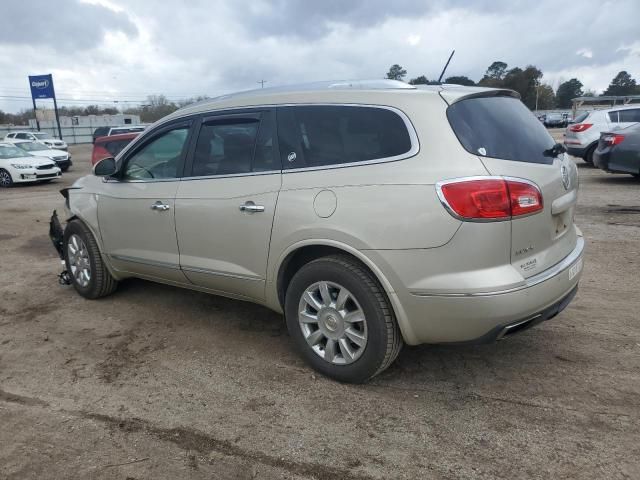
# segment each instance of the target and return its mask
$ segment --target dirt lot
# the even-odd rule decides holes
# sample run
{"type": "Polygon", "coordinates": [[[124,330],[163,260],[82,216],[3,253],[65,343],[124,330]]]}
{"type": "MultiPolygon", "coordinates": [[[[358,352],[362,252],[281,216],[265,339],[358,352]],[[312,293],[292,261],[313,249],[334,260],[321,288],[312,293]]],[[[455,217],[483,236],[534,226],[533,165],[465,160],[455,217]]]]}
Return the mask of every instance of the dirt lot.
{"type": "Polygon", "coordinates": [[[49,214],[63,201],[57,190],[88,172],[89,146],[71,147],[76,165],[60,182],[0,190],[0,478],[97,478],[132,479],[217,478],[258,479],[281,478],[353,479],[384,478],[640,478],[640,183],[629,176],[613,176],[588,167],[580,160],[581,192],[576,220],[588,240],[584,277],[575,300],[565,312],[548,323],[493,345],[466,347],[424,346],[404,349],[395,365],[367,386],[342,385],[313,374],[293,352],[282,317],[258,306],[140,281],[125,281],[112,297],[89,302],[56,282],[61,267],[47,236],[49,214]]]}

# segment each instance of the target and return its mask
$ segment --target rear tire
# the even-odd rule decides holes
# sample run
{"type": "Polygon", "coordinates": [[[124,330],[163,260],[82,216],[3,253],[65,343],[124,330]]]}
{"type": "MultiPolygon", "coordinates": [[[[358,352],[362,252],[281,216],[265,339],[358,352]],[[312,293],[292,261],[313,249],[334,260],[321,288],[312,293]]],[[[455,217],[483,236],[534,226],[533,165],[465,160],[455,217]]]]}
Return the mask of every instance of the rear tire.
{"type": "Polygon", "coordinates": [[[0,187],[7,188],[11,187],[13,184],[13,180],[11,175],[8,171],[4,169],[0,169],[0,187]]]}
{"type": "Polygon", "coordinates": [[[394,314],[384,291],[372,274],[362,265],[346,255],[332,255],[317,259],[303,266],[293,277],[287,289],[285,300],[285,314],[288,330],[300,354],[310,366],[322,374],[342,382],[359,383],[367,381],[390,366],[400,352],[403,342],[394,314]]]}
{"type": "Polygon", "coordinates": [[[94,236],[84,223],[79,220],[73,220],[67,226],[64,232],[63,247],[66,267],[75,290],[82,296],[89,299],[95,299],[109,295],[117,288],[117,282],[111,275],[104,263],[94,236]]]}
{"type": "Polygon", "coordinates": [[[584,157],[583,156],[584,161],[590,165],[594,165],[593,161],[593,157],[596,147],[596,145],[592,145],[587,151],[584,157]]]}

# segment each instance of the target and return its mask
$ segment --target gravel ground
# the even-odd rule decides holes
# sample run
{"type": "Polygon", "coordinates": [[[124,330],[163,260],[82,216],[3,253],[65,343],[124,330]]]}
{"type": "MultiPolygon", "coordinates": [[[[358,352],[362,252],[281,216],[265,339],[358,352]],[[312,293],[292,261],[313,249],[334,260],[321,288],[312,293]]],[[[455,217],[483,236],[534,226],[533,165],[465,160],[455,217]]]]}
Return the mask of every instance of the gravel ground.
{"type": "Polygon", "coordinates": [[[114,296],[89,302],[56,282],[61,267],[47,236],[49,213],[63,201],[57,190],[89,172],[90,146],[71,147],[76,164],[64,178],[48,185],[17,187],[0,192],[0,478],[85,478],[144,479],[207,478],[263,479],[278,478],[324,479],[441,478],[554,478],[608,479],[640,478],[640,277],[638,273],[640,246],[640,183],[629,176],[614,176],[589,167],[577,159],[582,186],[576,220],[586,236],[588,250],[583,278],[576,300],[557,318],[494,345],[457,347],[427,346],[404,349],[394,366],[365,386],[342,385],[313,374],[294,353],[282,317],[259,306],[136,280],[123,282],[114,296]]]}

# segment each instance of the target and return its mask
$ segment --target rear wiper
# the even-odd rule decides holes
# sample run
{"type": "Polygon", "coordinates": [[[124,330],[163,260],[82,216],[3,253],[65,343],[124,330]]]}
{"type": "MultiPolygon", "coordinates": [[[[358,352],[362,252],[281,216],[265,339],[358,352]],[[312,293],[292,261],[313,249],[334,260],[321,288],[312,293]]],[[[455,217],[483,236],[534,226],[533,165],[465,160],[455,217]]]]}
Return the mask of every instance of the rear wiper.
{"type": "Polygon", "coordinates": [[[552,147],[543,151],[543,156],[550,157],[556,157],[563,153],[567,151],[564,145],[560,143],[557,143],[552,147]]]}

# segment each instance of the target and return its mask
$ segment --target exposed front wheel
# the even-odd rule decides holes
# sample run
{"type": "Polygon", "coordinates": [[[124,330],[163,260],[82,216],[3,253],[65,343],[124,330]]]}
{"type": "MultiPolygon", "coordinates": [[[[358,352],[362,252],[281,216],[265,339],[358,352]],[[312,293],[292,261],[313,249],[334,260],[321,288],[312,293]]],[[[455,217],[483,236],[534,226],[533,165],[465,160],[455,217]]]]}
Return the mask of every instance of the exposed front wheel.
{"type": "Polygon", "coordinates": [[[400,332],[385,294],[377,281],[368,270],[348,256],[334,255],[315,260],[302,267],[293,277],[286,292],[285,309],[288,330],[302,356],[312,367],[325,375],[341,381],[358,383],[368,380],[388,367],[396,358],[402,345],[400,332]]]}
{"type": "Polygon", "coordinates": [[[86,298],[93,299],[105,296],[113,292],[117,286],[117,282],[111,275],[104,264],[97,243],[90,230],[79,220],[74,220],[66,226],[63,244],[66,267],[74,287],[78,293],[86,298]]]}
{"type": "Polygon", "coordinates": [[[12,186],[13,184],[13,180],[10,173],[6,170],[2,169],[0,169],[0,187],[2,187],[7,188],[12,186]]]}

